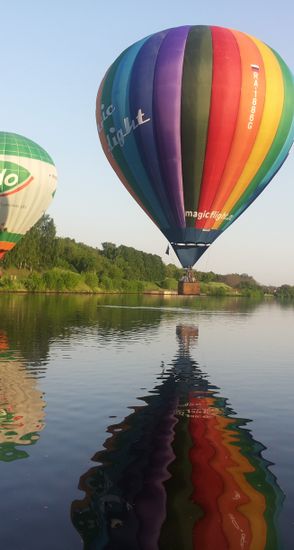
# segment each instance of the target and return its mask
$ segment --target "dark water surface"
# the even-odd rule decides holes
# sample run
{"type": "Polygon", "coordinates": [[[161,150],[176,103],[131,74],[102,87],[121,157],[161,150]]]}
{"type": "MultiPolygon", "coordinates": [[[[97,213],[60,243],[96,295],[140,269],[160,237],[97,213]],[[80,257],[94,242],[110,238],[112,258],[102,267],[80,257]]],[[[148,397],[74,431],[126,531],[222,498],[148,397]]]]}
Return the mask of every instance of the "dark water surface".
{"type": "Polygon", "coordinates": [[[117,296],[34,296],[0,295],[0,548],[4,550],[153,550],[292,549],[294,538],[293,414],[294,352],[294,306],[273,301],[257,302],[233,298],[229,299],[117,296]]]}

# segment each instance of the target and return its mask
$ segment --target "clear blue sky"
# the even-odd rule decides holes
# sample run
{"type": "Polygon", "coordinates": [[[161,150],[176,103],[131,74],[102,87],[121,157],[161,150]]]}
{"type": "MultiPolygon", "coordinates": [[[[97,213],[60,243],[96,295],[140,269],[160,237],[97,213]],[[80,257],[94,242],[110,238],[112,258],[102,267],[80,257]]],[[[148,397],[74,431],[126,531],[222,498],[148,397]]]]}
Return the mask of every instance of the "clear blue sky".
{"type": "MultiPolygon", "coordinates": [[[[95,117],[95,103],[98,86],[107,69],[122,50],[140,38],[166,28],[187,24],[211,24],[234,28],[252,34],[270,45],[279,52],[293,71],[294,63],[293,29],[294,9],[291,0],[233,0],[207,0],[200,2],[189,0],[130,0],[106,2],[99,0],[13,0],[3,3],[1,11],[1,129],[21,134],[35,141],[47,150],[55,161],[59,177],[58,191],[48,213],[54,218],[59,236],[67,236],[99,248],[104,240],[132,246],[145,251],[159,254],[166,261],[177,263],[175,255],[165,256],[167,241],[125,190],[105,158],[97,135],[95,117]]],[[[259,282],[273,284],[294,283],[293,211],[294,203],[294,162],[293,151],[284,166],[262,195],[212,246],[198,263],[196,268],[223,273],[235,272],[252,274],[259,282]]]]}

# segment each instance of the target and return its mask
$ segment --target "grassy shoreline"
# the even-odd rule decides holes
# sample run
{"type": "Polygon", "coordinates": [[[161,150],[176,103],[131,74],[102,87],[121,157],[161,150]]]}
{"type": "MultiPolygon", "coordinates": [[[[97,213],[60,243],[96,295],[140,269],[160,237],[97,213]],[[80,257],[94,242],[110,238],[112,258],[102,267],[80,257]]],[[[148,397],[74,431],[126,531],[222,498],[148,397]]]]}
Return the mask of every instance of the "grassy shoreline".
{"type": "MultiPolygon", "coordinates": [[[[0,281],[0,293],[35,294],[79,294],[83,295],[124,294],[135,294],[169,296],[178,296],[177,287],[178,281],[174,278],[167,278],[160,282],[150,281],[143,281],[122,279],[118,280],[108,278],[103,280],[104,284],[99,281],[99,276],[94,272],[79,273],[59,268],[55,268],[41,272],[24,270],[18,270],[14,268],[3,272],[0,281]]],[[[224,283],[215,281],[205,282],[200,282],[200,296],[239,297],[250,297],[261,298],[266,295],[262,288],[244,289],[236,289],[224,283]]]]}

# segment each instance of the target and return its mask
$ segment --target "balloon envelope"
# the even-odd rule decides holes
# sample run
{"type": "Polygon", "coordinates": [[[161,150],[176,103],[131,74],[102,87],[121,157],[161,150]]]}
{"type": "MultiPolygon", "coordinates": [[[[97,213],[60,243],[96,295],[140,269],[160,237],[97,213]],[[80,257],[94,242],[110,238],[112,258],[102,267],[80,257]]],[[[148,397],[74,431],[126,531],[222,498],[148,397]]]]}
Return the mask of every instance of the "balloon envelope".
{"type": "Polygon", "coordinates": [[[55,193],[57,181],[57,175],[55,166],[50,156],[38,145],[25,137],[12,133],[0,132],[0,259],[8,251],[12,249],[22,237],[38,220],[42,216],[49,205],[55,193]]]}
{"type": "Polygon", "coordinates": [[[294,97],[293,76],[285,63],[275,51],[257,39],[239,31],[213,26],[183,26],[162,31],[147,37],[129,47],[116,59],[107,72],[98,90],[96,114],[99,137],[108,160],[127,189],[171,243],[183,266],[192,266],[201,256],[212,242],[247,208],[264,189],[285,161],[293,141],[294,126],[293,121],[294,97]]]}

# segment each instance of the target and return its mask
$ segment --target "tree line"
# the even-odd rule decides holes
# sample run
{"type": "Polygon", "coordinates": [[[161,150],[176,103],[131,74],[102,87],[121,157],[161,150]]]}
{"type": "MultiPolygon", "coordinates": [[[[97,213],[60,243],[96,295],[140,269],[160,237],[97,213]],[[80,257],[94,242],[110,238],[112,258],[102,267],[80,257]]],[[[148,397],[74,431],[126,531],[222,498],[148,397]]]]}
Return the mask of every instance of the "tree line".
{"type": "MultiPolygon", "coordinates": [[[[23,277],[22,283],[27,290],[87,290],[102,290],[141,291],[150,289],[155,287],[176,290],[178,281],[184,273],[183,269],[177,267],[173,264],[166,265],[158,255],[148,253],[123,245],[118,246],[110,242],[103,242],[101,249],[77,242],[73,239],[57,237],[54,220],[46,213],[14,248],[10,253],[6,254],[2,263],[3,272],[0,282],[0,287],[8,287],[13,288],[19,284],[19,276],[10,277],[11,272],[15,269],[26,273],[23,277]]],[[[261,285],[255,281],[253,277],[247,274],[231,274],[223,275],[212,272],[194,271],[195,276],[207,293],[216,294],[226,294],[228,289],[234,289],[237,293],[250,296],[267,293],[275,293],[280,297],[286,298],[294,296],[294,287],[284,285],[278,289],[261,285]]]]}

